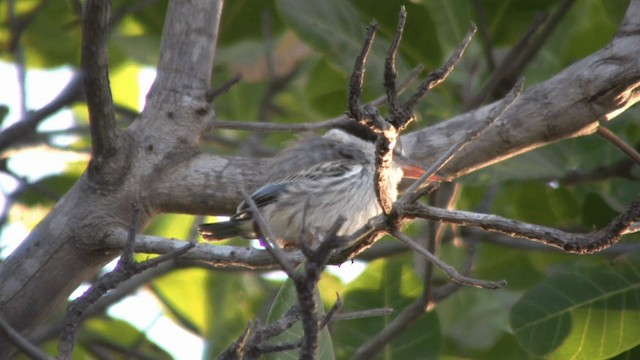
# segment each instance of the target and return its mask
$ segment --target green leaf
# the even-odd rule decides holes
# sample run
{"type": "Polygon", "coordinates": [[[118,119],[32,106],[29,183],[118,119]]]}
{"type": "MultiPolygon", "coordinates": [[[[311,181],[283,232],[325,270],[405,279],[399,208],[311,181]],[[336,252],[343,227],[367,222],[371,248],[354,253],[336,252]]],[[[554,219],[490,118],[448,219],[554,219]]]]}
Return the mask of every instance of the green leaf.
{"type": "Polygon", "coordinates": [[[511,326],[521,346],[533,355],[553,359],[602,359],[609,358],[640,344],[640,257],[636,255],[621,259],[614,264],[589,267],[577,267],[553,274],[542,283],[529,291],[516,303],[511,312],[511,326]]]}
{"type": "Polygon", "coordinates": [[[304,93],[308,98],[309,103],[313,105],[314,109],[326,116],[334,116],[345,111],[347,106],[347,89],[348,79],[345,74],[337,70],[326,61],[323,60],[318,62],[309,75],[309,80],[304,93]]]}
{"type": "MultiPolygon", "coordinates": [[[[531,254],[520,249],[512,249],[494,245],[488,243],[484,243],[478,248],[477,259],[474,265],[474,276],[479,278],[488,279],[506,279],[509,290],[522,289],[529,288],[536,284],[544,278],[543,273],[536,267],[531,258],[531,254]]],[[[496,236],[495,234],[487,233],[486,237],[496,236]]]]}
{"type": "Polygon", "coordinates": [[[365,37],[366,23],[360,20],[358,12],[349,2],[338,0],[314,1],[278,0],[276,2],[280,14],[286,23],[304,40],[317,49],[325,53],[335,60],[344,69],[350,69],[353,65],[354,59],[360,51],[365,37]]]}
{"type": "Polygon", "coordinates": [[[25,50],[25,58],[29,67],[54,67],[69,64],[78,64],[80,59],[81,25],[78,17],[74,12],[70,3],[65,1],[55,1],[46,3],[26,29],[21,40],[25,50]]]}
{"type": "Polygon", "coordinates": [[[282,31],[284,25],[276,15],[275,5],[273,0],[237,0],[224,3],[219,32],[219,40],[221,44],[235,43],[246,40],[264,40],[266,35],[264,28],[265,16],[272,36],[282,31]]]}
{"type": "MultiPolygon", "coordinates": [[[[121,320],[109,318],[94,318],[87,321],[83,326],[78,335],[78,343],[84,348],[86,352],[93,353],[92,348],[100,344],[113,344],[113,348],[107,347],[100,347],[100,349],[111,355],[111,358],[118,358],[125,355],[130,351],[134,351],[144,356],[156,359],[171,359],[171,356],[161,349],[159,346],[147,339],[145,335],[131,325],[121,320]]],[[[100,352],[101,356],[105,356],[105,353],[100,352]]],[[[98,355],[94,353],[93,356],[98,355]]]]}
{"type": "Polygon", "coordinates": [[[479,352],[492,348],[508,331],[509,318],[507,309],[511,308],[518,298],[518,294],[507,290],[490,291],[468,288],[460,291],[437,306],[437,311],[451,351],[459,355],[463,355],[471,351],[479,352]]]}
{"type": "MultiPolygon", "coordinates": [[[[332,331],[337,357],[341,359],[350,358],[361,345],[381,330],[422,292],[422,284],[413,271],[409,255],[379,260],[372,262],[359,277],[347,285],[347,289],[344,295],[344,304],[342,312],[359,311],[377,308],[393,308],[393,313],[389,315],[365,318],[335,323],[332,331]]],[[[441,336],[439,320],[434,312],[428,312],[413,323],[409,329],[403,332],[387,345],[383,351],[384,357],[390,359],[437,359],[440,353],[441,343],[441,336]]]]}
{"type": "Polygon", "coordinates": [[[175,271],[157,279],[153,282],[152,289],[156,295],[165,307],[169,315],[180,325],[199,335],[204,335],[210,330],[209,327],[208,317],[211,311],[211,306],[209,296],[207,289],[210,274],[212,273],[207,270],[194,268],[175,271]]]}
{"type": "Polygon", "coordinates": [[[614,218],[619,213],[611,208],[603,196],[600,194],[592,192],[586,196],[582,209],[582,223],[587,226],[590,227],[600,228],[604,226],[614,218]]]}
{"type": "MultiPolygon", "coordinates": [[[[206,350],[209,355],[218,355],[237,339],[249,322],[255,320],[262,306],[267,294],[266,283],[261,277],[251,273],[236,273],[210,272],[206,279],[208,296],[206,300],[207,308],[206,326],[209,345],[206,350]]],[[[211,358],[209,356],[203,358],[211,358]]]]}
{"type": "Polygon", "coordinates": [[[443,53],[448,53],[454,49],[463,38],[466,32],[470,29],[471,13],[471,2],[466,0],[433,0],[423,2],[423,6],[426,8],[435,24],[435,28],[443,53]]]}
{"type": "Polygon", "coordinates": [[[431,15],[423,5],[402,0],[369,1],[365,0],[353,0],[362,18],[369,21],[375,20],[379,27],[378,33],[385,35],[387,39],[392,39],[397,28],[398,16],[401,6],[405,6],[407,13],[407,18],[403,32],[400,53],[414,65],[422,63],[428,68],[433,68],[440,65],[442,54],[437,36],[437,30],[431,15]]]}
{"type": "MultiPolygon", "coordinates": [[[[344,77],[349,76],[353,68],[355,59],[361,51],[364,42],[367,24],[371,19],[362,20],[357,10],[349,2],[340,0],[310,1],[284,0],[276,0],[279,12],[283,19],[297,35],[311,46],[324,54],[327,60],[331,62],[338,71],[342,72],[344,77]]],[[[367,61],[367,71],[368,75],[366,87],[375,89],[377,95],[382,93],[382,82],[383,66],[389,42],[377,37],[373,45],[367,61]]],[[[402,58],[399,58],[397,66],[400,76],[406,72],[407,66],[403,64],[402,58]]]]}
{"type": "MultiPolygon", "coordinates": [[[[291,280],[287,279],[280,289],[273,303],[268,316],[267,323],[271,323],[277,320],[289,310],[294,305],[298,302],[295,286],[291,280]]],[[[331,336],[326,327],[320,331],[320,335],[318,347],[318,359],[322,359],[331,360],[336,358],[334,352],[333,344],[331,336]]],[[[292,342],[300,340],[304,335],[301,322],[297,322],[294,326],[278,336],[271,339],[270,343],[277,343],[292,342]]],[[[265,356],[265,359],[272,359],[274,360],[286,358],[298,358],[298,350],[277,353],[265,356]]],[[[316,301],[322,315],[322,303],[319,293],[316,291],[316,301]]]]}

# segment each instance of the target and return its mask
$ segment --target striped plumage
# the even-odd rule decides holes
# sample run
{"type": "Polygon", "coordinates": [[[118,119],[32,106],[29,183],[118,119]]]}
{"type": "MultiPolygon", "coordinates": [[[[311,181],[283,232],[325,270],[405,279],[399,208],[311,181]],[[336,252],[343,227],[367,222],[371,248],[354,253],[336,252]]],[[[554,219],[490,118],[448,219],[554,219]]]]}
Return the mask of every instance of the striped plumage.
{"type": "MultiPolygon", "coordinates": [[[[337,234],[347,235],[362,227],[371,217],[381,214],[382,210],[378,203],[374,186],[374,145],[340,130],[333,129],[323,136],[305,139],[284,151],[274,159],[267,178],[267,184],[255,191],[251,196],[260,209],[271,231],[282,246],[295,247],[302,232],[303,228],[317,236],[324,234],[332,227],[340,214],[347,220],[337,234]]],[[[254,225],[247,205],[243,202],[238,206],[237,213],[229,221],[199,225],[199,231],[206,240],[219,240],[235,236],[255,238],[254,225]]],[[[395,200],[397,196],[397,187],[403,176],[401,168],[394,164],[387,180],[391,198],[395,200]]]]}

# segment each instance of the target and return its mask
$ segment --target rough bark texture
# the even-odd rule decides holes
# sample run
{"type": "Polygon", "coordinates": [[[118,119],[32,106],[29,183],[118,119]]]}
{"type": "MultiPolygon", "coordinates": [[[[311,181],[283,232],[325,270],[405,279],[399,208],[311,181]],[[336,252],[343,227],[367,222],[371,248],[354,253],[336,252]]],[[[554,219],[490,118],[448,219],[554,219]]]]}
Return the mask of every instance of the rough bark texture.
{"type": "MultiPolygon", "coordinates": [[[[249,192],[259,184],[266,162],[261,160],[210,155],[200,153],[199,136],[209,128],[212,108],[204,99],[209,86],[222,1],[194,0],[190,1],[171,1],[167,13],[156,79],[141,117],[120,135],[118,151],[125,155],[113,158],[122,173],[120,180],[106,185],[84,174],[15,252],[0,265],[0,315],[19,331],[27,333],[39,325],[53,309],[64,303],[71,291],[120,253],[104,243],[122,233],[131,221],[131,204],[135,199],[141,207],[141,229],[157,212],[206,213],[230,213],[241,199],[238,190],[244,186],[249,192]]],[[[617,35],[607,47],[576,63],[549,80],[527,90],[500,121],[453,159],[444,171],[452,175],[461,175],[526,151],[566,138],[590,134],[597,128],[598,120],[608,120],[638,100],[637,90],[640,85],[640,1],[633,0],[617,35]]],[[[461,137],[470,123],[482,120],[494,105],[488,105],[426,129],[404,136],[402,142],[408,154],[426,166],[461,137]]],[[[5,338],[0,338],[0,358],[6,358],[14,351],[5,338]]],[[[191,256],[198,257],[197,247],[191,256]]]]}
{"type": "MultiPolygon", "coordinates": [[[[116,230],[126,228],[131,221],[131,203],[136,200],[141,206],[141,227],[145,226],[159,208],[158,198],[151,191],[161,174],[170,173],[190,159],[199,158],[199,138],[206,128],[210,105],[204,98],[209,87],[222,1],[195,0],[170,2],[167,12],[158,68],[158,76],[151,92],[144,112],[136,122],[118,136],[118,155],[90,165],[92,171],[86,172],[15,252],[0,265],[0,314],[18,331],[28,333],[43,321],[52,310],[64,303],[71,291],[117,255],[119,251],[101,250],[103,240],[116,230]],[[103,182],[101,169],[119,169],[120,179],[103,182]]],[[[0,338],[0,358],[7,358],[14,351],[5,338],[0,338]]],[[[111,136],[114,130],[105,123],[93,136],[111,136]]],[[[223,171],[218,171],[214,180],[230,181],[223,171]]],[[[92,113],[92,122],[104,120],[92,113]]],[[[235,175],[234,184],[240,183],[235,175]]]]}

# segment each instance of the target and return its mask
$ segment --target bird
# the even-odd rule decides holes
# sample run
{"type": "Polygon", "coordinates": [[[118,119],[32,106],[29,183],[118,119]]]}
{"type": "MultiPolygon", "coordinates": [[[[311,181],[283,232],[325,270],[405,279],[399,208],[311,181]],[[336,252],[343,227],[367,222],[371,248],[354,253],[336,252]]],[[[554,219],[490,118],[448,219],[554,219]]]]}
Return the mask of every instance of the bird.
{"type": "MultiPolygon", "coordinates": [[[[383,213],[376,194],[374,179],[375,169],[375,144],[341,129],[331,129],[322,136],[307,136],[275,156],[269,167],[270,171],[266,178],[266,184],[255,191],[251,196],[278,244],[286,249],[297,248],[303,232],[308,232],[316,239],[321,239],[334,225],[340,216],[345,220],[335,235],[342,236],[351,234],[366,224],[369,219],[383,213]]],[[[214,241],[239,236],[250,239],[259,239],[262,235],[254,221],[249,205],[244,201],[237,206],[236,214],[226,221],[198,225],[198,231],[205,240],[214,241]]],[[[394,202],[398,195],[398,187],[403,177],[418,178],[425,170],[410,163],[400,155],[395,155],[383,187],[394,202]]],[[[433,180],[439,180],[439,176],[434,176],[433,180]]]]}

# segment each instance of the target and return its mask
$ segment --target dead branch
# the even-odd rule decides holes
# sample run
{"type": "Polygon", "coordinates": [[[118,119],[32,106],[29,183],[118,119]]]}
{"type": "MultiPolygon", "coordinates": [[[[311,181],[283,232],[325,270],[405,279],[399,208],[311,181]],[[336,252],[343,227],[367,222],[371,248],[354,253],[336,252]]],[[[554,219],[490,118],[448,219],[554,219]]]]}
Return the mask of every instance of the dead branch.
{"type": "Polygon", "coordinates": [[[634,227],[634,223],[640,221],[640,198],[636,198],[630,205],[627,211],[619,215],[603,228],[587,234],[568,233],[554,228],[526,223],[489,214],[483,214],[457,210],[445,210],[421,204],[415,204],[407,205],[401,213],[409,218],[421,218],[452,223],[467,226],[479,227],[486,231],[497,232],[541,243],[561,249],[566,252],[583,254],[601,251],[615,244],[623,235],[632,231],[638,231],[634,227]]]}
{"type": "Polygon", "coordinates": [[[138,226],[139,209],[135,202],[133,205],[133,217],[131,226],[128,235],[127,244],[124,248],[123,252],[114,270],[101,276],[85,293],[70,303],[67,309],[64,321],[64,328],[60,336],[59,351],[57,359],[62,360],[70,359],[73,350],[74,344],[75,333],[87,309],[102,297],[110,290],[115,288],[121,283],[129,279],[133,276],[162,263],[176,258],[180,256],[191,249],[195,245],[192,243],[188,243],[177,250],[140,263],[136,263],[133,256],[134,252],[135,233],[138,226]]]}

